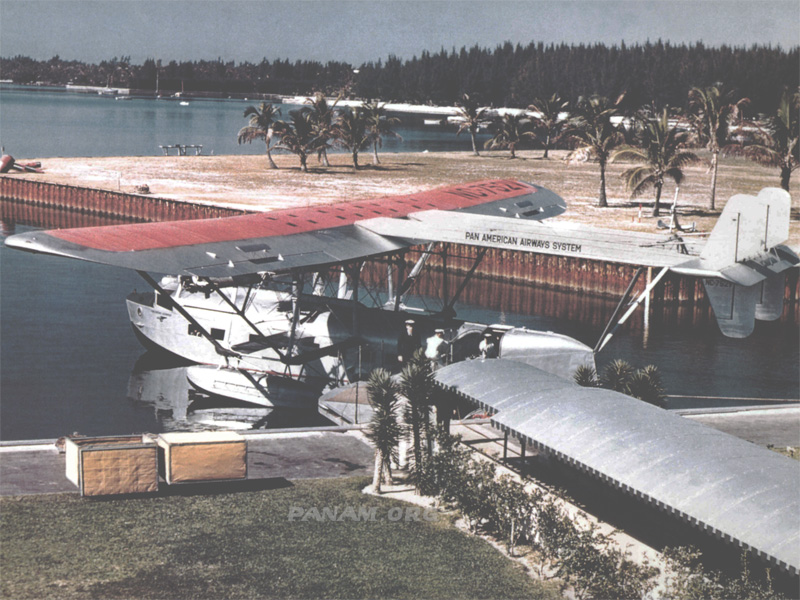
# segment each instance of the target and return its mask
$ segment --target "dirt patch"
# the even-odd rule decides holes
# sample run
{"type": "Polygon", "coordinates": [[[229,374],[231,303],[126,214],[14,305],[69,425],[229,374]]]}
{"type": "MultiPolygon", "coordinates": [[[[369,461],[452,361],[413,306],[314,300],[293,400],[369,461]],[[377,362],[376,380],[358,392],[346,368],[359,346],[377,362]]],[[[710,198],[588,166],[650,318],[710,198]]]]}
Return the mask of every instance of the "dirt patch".
{"type": "MultiPolygon", "coordinates": [[[[567,201],[570,210],[561,218],[604,227],[655,232],[657,220],[649,216],[652,209],[653,195],[632,200],[619,174],[629,165],[611,164],[607,174],[607,192],[610,209],[598,209],[599,166],[590,162],[570,166],[563,160],[565,152],[552,152],[549,160],[542,160],[540,151],[522,151],[514,161],[505,153],[486,153],[478,158],[467,152],[380,154],[381,164],[373,167],[370,154],[362,156],[363,167],[355,172],[347,154],[330,155],[331,167],[322,167],[313,156],[309,161],[310,173],[301,173],[297,157],[290,155],[275,155],[279,169],[270,169],[266,157],[257,155],[70,158],[41,159],[45,174],[20,174],[16,176],[58,183],[119,191],[132,192],[136,186],[147,185],[153,196],[254,210],[267,210],[410,193],[445,185],[490,178],[511,178],[534,182],[558,193],[567,201]]],[[[737,193],[756,194],[760,189],[778,185],[778,172],[740,159],[722,160],[718,177],[716,211],[709,212],[710,173],[706,164],[688,167],[678,195],[680,222],[685,226],[695,223],[698,231],[710,231],[727,199],[737,193]]],[[[796,176],[791,187],[793,203],[790,239],[794,245],[800,243],[800,182],[796,176]]],[[[664,188],[662,220],[669,221],[669,208],[675,194],[675,186],[671,183],[664,188]]]]}

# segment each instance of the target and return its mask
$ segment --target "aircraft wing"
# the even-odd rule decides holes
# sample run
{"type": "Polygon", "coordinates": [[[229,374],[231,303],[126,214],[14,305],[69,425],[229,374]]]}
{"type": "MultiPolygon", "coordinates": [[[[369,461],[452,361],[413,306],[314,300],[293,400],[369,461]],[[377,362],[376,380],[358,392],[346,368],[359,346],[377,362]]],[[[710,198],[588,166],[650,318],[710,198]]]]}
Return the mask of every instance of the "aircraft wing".
{"type": "Polygon", "coordinates": [[[251,274],[277,273],[317,268],[388,253],[411,245],[413,241],[389,238],[354,224],[359,221],[377,217],[403,218],[414,212],[429,210],[453,211],[526,220],[537,220],[563,213],[566,208],[565,202],[553,192],[535,185],[513,180],[488,180],[400,196],[289,209],[217,219],[120,225],[86,228],[27,232],[9,237],[5,245],[18,249],[67,257],[154,273],[194,275],[205,277],[232,277],[251,274]]]}
{"type": "Polygon", "coordinates": [[[676,243],[669,243],[663,235],[604,229],[568,222],[546,222],[512,219],[497,216],[462,213],[455,214],[437,210],[409,214],[408,219],[394,219],[381,217],[359,222],[356,226],[390,239],[398,239],[420,243],[427,241],[445,242],[606,261],[642,266],[669,267],[685,262],[689,257],[679,252],[676,243]]]}

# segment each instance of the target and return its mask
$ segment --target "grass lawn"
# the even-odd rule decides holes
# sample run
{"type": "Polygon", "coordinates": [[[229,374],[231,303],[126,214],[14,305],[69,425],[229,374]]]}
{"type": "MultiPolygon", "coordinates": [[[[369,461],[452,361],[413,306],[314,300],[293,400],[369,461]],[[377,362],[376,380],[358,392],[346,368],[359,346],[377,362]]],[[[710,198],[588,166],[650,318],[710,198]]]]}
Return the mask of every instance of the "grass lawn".
{"type": "Polygon", "coordinates": [[[362,494],[365,478],[300,481],[270,489],[234,493],[186,494],[145,498],[102,500],[82,499],[74,495],[51,495],[0,499],[0,594],[4,598],[191,598],[560,598],[554,587],[533,581],[517,566],[481,540],[464,534],[440,514],[436,520],[396,521],[390,508],[411,506],[401,502],[362,494]],[[327,508],[374,510],[375,521],[289,518],[292,506],[296,513],[327,508]]]}

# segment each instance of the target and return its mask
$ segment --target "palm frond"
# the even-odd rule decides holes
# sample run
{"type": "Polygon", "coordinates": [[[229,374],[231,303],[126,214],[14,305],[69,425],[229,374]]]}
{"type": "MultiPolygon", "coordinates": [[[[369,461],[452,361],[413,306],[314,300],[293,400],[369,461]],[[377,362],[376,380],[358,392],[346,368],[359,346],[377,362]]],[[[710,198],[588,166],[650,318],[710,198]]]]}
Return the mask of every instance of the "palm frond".
{"type": "Polygon", "coordinates": [[[257,127],[249,126],[245,126],[238,131],[237,138],[238,144],[246,143],[250,143],[256,140],[265,140],[267,137],[267,131],[264,130],[257,127]]]}

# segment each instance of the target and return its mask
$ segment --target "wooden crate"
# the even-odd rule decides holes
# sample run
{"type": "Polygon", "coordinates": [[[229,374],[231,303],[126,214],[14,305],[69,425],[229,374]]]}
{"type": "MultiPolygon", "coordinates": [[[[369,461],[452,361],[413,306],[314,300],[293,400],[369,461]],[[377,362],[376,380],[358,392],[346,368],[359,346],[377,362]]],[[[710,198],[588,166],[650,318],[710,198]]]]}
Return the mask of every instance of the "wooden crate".
{"type": "Polygon", "coordinates": [[[137,436],[91,437],[65,438],[66,477],[78,487],[82,496],[94,496],[158,492],[158,448],[154,441],[138,434],[137,436]]]}
{"type": "Polygon", "coordinates": [[[158,435],[160,474],[168,484],[232,480],[243,480],[247,478],[247,450],[246,441],[241,435],[231,432],[173,432],[158,435]]]}

